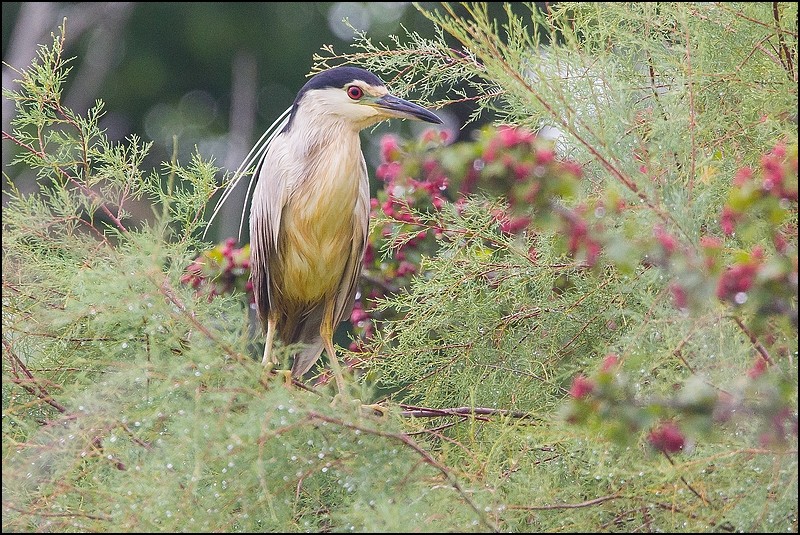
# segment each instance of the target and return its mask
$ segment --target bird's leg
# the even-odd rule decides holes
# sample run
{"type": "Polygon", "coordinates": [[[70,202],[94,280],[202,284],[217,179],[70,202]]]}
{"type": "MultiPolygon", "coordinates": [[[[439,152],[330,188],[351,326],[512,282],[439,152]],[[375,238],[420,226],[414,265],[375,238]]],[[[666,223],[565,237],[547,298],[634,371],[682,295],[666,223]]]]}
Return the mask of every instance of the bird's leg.
{"type": "Polygon", "coordinates": [[[272,348],[276,330],[277,319],[274,315],[270,314],[268,321],[265,345],[262,361],[262,365],[267,367],[267,363],[278,364],[278,360],[272,353],[272,348]]]}
{"type": "MultiPolygon", "coordinates": [[[[264,377],[278,364],[278,360],[272,350],[275,335],[277,328],[277,316],[271,314],[268,318],[264,354],[262,360],[262,366],[264,366],[264,377]]],[[[291,386],[292,382],[291,370],[284,370],[276,372],[284,376],[284,382],[287,386],[291,386]]]]}
{"type": "Polygon", "coordinates": [[[333,346],[333,315],[335,303],[335,299],[327,299],[322,321],[320,328],[320,333],[330,362],[330,366],[336,381],[339,396],[346,397],[346,389],[342,371],[333,346]]]}
{"type": "MultiPolygon", "coordinates": [[[[330,366],[337,384],[338,394],[334,397],[333,404],[336,404],[340,400],[349,401],[341,367],[336,356],[332,341],[333,333],[333,312],[334,300],[329,300],[326,306],[320,330],[322,339],[329,357],[330,366]]],[[[387,414],[386,409],[378,405],[365,405],[361,404],[360,400],[354,400],[364,414],[384,418],[387,414]]]]}

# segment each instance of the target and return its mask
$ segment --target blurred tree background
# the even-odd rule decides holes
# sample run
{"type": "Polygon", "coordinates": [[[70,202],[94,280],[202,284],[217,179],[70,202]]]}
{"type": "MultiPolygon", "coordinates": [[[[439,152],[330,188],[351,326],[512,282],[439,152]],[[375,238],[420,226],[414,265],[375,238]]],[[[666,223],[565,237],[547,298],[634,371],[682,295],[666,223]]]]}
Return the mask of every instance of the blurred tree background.
{"type": "MultiPolygon", "coordinates": [[[[369,32],[370,37],[384,41],[389,35],[401,33],[403,27],[432,37],[434,27],[408,2],[336,2],[302,3],[293,2],[225,3],[116,2],[98,3],[4,2],[2,6],[3,88],[14,88],[15,73],[7,65],[18,68],[30,64],[40,43],[46,43],[63,19],[67,18],[66,57],[72,57],[73,75],[67,80],[63,103],[78,113],[84,113],[100,98],[106,105],[107,114],[99,122],[111,141],[119,141],[131,133],[154,143],[145,165],[156,168],[172,157],[175,136],[178,160],[185,161],[196,147],[200,153],[211,156],[222,170],[235,170],[255,140],[291,103],[312,68],[312,56],[326,43],[343,50],[353,41],[353,28],[369,32]]],[[[219,219],[225,226],[210,237],[220,240],[236,235],[241,197],[228,204],[229,212],[219,219]]],[[[7,173],[24,173],[12,179],[23,192],[33,187],[33,179],[24,168],[6,168],[15,149],[3,141],[3,164],[7,173]]],[[[467,106],[454,105],[442,114],[455,134],[469,111],[467,106]]],[[[378,135],[364,136],[365,153],[373,170],[379,162],[378,135]]],[[[421,129],[422,125],[380,124],[375,132],[421,129]]],[[[8,131],[14,104],[3,99],[3,131],[8,131]]],[[[150,217],[150,207],[141,204],[137,217],[150,217]]],[[[501,5],[490,8],[502,13],[501,5]]]]}

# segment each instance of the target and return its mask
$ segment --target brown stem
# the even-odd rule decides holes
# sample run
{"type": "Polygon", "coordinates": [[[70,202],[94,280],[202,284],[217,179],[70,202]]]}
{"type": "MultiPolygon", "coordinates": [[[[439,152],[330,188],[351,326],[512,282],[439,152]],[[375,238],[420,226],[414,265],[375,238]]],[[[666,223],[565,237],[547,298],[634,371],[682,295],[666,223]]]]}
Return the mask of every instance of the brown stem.
{"type": "Polygon", "coordinates": [[[621,497],[619,493],[615,493],[615,494],[604,496],[590,500],[578,503],[566,504],[561,504],[541,506],[509,505],[508,504],[507,509],[532,511],[547,510],[574,509],[592,506],[621,497]]]}
{"type": "MultiPolygon", "coordinates": [[[[682,475],[678,477],[690,491],[696,496],[703,501],[704,504],[708,504],[708,500],[690,485],[686,479],[682,475]]],[[[674,468],[675,463],[667,452],[662,450],[662,452],[667,459],[674,468]]]]}
{"type": "Polygon", "coordinates": [[[486,528],[493,532],[499,532],[499,528],[486,518],[484,511],[479,508],[462,488],[456,478],[447,468],[432,457],[430,453],[417,444],[411,437],[403,433],[391,433],[360,426],[329,417],[313,411],[308,414],[310,419],[315,420],[319,420],[362,432],[399,441],[413,450],[428,464],[437,469],[446,478],[461,497],[473,510],[486,528]]]}
{"type": "Polygon", "coordinates": [[[51,395],[40,384],[23,362],[14,353],[9,342],[3,340],[3,347],[10,360],[11,369],[14,376],[11,380],[13,383],[18,385],[35,397],[40,399],[50,405],[63,414],[67,412],[66,407],[55,401],[51,395]],[[21,371],[24,378],[20,377],[19,372],[21,371]]]}
{"type": "Polygon", "coordinates": [[[774,365],[774,361],[770,356],[766,349],[758,340],[755,334],[746,327],[740,318],[736,316],[730,316],[745,335],[747,335],[752,344],[764,360],[771,365],[774,365]]]}
{"type": "Polygon", "coordinates": [[[691,48],[691,41],[689,33],[688,24],[685,29],[687,70],[689,117],[689,126],[691,150],[690,149],[691,162],[691,166],[689,174],[688,191],[687,201],[691,203],[696,169],[696,142],[695,138],[696,122],[696,115],[692,77],[691,48]]]}
{"type": "Polygon", "coordinates": [[[54,513],[39,511],[28,511],[17,507],[5,501],[3,503],[3,507],[26,515],[46,517],[61,517],[70,518],[77,517],[95,520],[112,521],[111,517],[103,515],[96,515],[85,513],[76,512],[54,513]]]}
{"type": "Polygon", "coordinates": [[[773,11],[773,15],[776,25],[781,59],[785,61],[784,65],[789,75],[790,80],[795,81],[794,64],[793,66],[791,52],[786,44],[781,31],[778,6],[778,2],[772,2],[773,11]]]}
{"type": "MultiPolygon", "coordinates": [[[[430,417],[453,416],[473,416],[478,415],[483,416],[487,415],[492,416],[505,416],[513,418],[523,419],[534,418],[532,414],[521,411],[513,411],[502,409],[495,409],[479,407],[469,407],[445,408],[441,409],[433,408],[419,407],[402,404],[400,406],[406,410],[401,412],[401,416],[406,417],[430,417]]],[[[485,418],[480,419],[487,420],[485,418]]]]}
{"type": "MultiPolygon", "coordinates": [[[[56,171],[85,194],[90,197],[99,201],[99,207],[121,232],[127,234],[128,230],[123,224],[120,219],[113,214],[97,193],[81,183],[60,167],[55,167],[56,171]]],[[[8,133],[3,130],[2,137],[11,141],[35,155],[44,161],[45,154],[39,151],[8,133]]]]}

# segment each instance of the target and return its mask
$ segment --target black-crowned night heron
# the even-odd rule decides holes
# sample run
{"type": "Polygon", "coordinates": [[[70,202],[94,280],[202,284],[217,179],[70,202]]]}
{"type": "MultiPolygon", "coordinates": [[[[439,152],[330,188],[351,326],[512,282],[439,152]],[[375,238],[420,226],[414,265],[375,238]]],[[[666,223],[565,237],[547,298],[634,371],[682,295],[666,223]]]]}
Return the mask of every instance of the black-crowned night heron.
{"type": "Polygon", "coordinates": [[[340,394],[345,395],[345,385],[332,341],[336,327],[352,312],[368,234],[370,203],[368,175],[360,144],[359,131],[389,118],[415,119],[433,123],[442,123],[436,115],[417,105],[390,94],[381,79],[371,72],[356,67],[337,67],[313,76],[300,90],[293,104],[264,134],[237,171],[218,207],[226,200],[242,173],[257,162],[251,181],[257,180],[250,210],[251,276],[258,315],[267,336],[262,363],[266,366],[278,363],[272,350],[275,335],[285,344],[298,343],[304,345],[294,356],[291,374],[299,378],[310,369],[325,348],[340,394]]]}

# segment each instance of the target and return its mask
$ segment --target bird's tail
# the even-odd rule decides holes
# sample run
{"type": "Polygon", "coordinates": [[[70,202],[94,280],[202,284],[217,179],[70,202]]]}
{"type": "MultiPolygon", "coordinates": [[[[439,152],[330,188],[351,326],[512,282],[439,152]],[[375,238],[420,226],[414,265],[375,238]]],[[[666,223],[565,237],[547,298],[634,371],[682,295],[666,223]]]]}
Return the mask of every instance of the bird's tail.
{"type": "Polygon", "coordinates": [[[320,329],[324,308],[324,302],[314,308],[297,321],[289,321],[280,327],[278,332],[285,344],[302,344],[303,346],[294,356],[292,368],[292,375],[297,378],[305,374],[319,358],[324,347],[324,343],[320,334],[320,329]]]}

